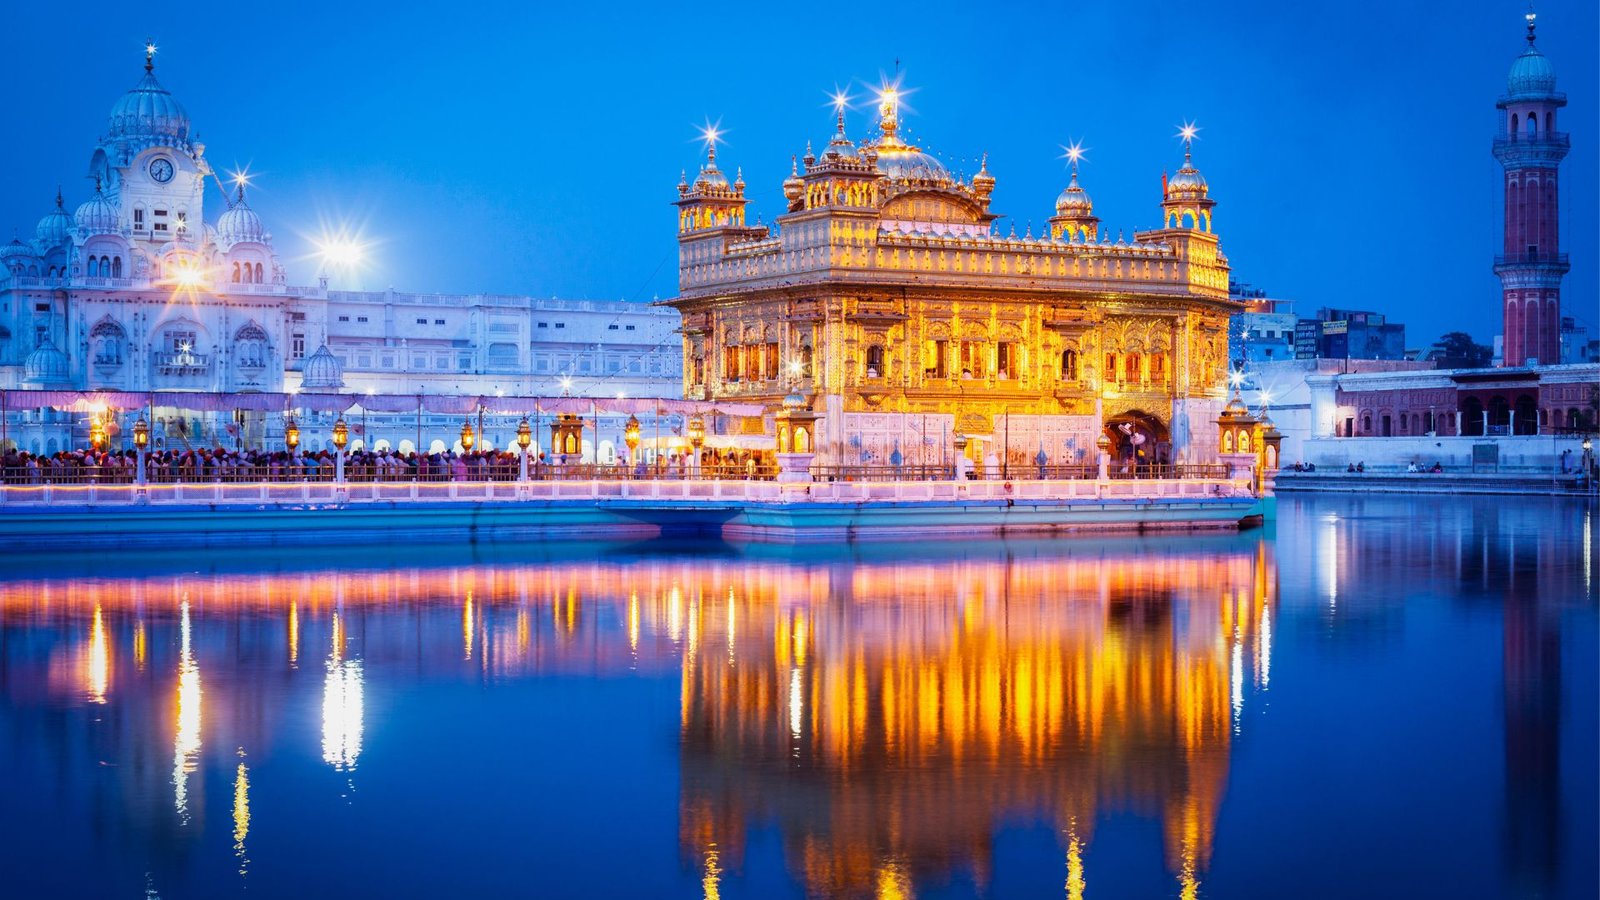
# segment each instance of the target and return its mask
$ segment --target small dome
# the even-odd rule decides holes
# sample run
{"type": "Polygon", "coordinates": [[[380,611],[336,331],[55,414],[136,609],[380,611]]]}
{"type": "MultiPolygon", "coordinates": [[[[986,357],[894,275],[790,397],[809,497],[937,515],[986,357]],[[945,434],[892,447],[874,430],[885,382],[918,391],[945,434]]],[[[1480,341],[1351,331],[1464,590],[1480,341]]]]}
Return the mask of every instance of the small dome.
{"type": "Polygon", "coordinates": [[[56,247],[67,240],[74,225],[72,217],[65,212],[63,199],[59,191],[56,198],[56,208],[40,220],[36,228],[36,238],[45,247],[56,247]]]}
{"type": "Polygon", "coordinates": [[[729,188],[729,183],[725,175],[715,166],[714,162],[708,162],[701,170],[695,182],[695,187],[701,189],[709,188],[725,190],[729,188]]]}
{"type": "Polygon", "coordinates": [[[311,356],[305,360],[302,366],[302,388],[309,390],[336,389],[343,386],[342,366],[324,344],[311,356]]]}
{"type": "Polygon", "coordinates": [[[37,348],[26,359],[24,365],[24,377],[26,381],[41,384],[50,384],[64,382],[70,380],[70,363],[65,353],[55,347],[48,338],[44,338],[37,348]]]}
{"type": "Polygon", "coordinates": [[[1222,411],[1222,416],[1232,418],[1242,418],[1248,416],[1248,409],[1243,402],[1237,389],[1236,389],[1232,397],[1225,406],[1222,411]]]}
{"type": "Polygon", "coordinates": [[[1092,215],[1093,207],[1091,198],[1078,184],[1076,172],[1074,172],[1068,186],[1057,198],[1055,208],[1058,215],[1065,216],[1083,217],[1092,215]]]}
{"type": "Polygon", "coordinates": [[[806,409],[808,405],[805,397],[796,386],[784,398],[782,402],[783,407],[790,410],[801,410],[806,409]]]}
{"type": "Polygon", "coordinates": [[[111,111],[109,121],[109,136],[113,138],[128,137],[159,137],[185,142],[189,137],[190,119],[182,106],[153,76],[153,65],[147,57],[146,73],[136,86],[120,98],[111,111]]]}
{"type": "Polygon", "coordinates": [[[786,199],[792,202],[797,200],[802,196],[804,189],[804,181],[798,174],[797,168],[792,159],[792,166],[791,175],[783,181],[783,192],[786,199]]]}
{"type": "Polygon", "coordinates": [[[1187,151],[1184,164],[1168,182],[1168,199],[1201,199],[1208,195],[1208,185],[1205,179],[1193,165],[1187,151]]]}
{"type": "Polygon", "coordinates": [[[1555,91],[1556,77],[1554,69],[1548,60],[1530,40],[1528,47],[1514,62],[1508,74],[1507,85],[1508,95],[1512,98],[1527,98],[1547,96],[1555,91]]]}
{"type": "Polygon", "coordinates": [[[29,245],[15,238],[0,251],[0,260],[8,260],[36,257],[35,252],[29,245]]]}
{"type": "Polygon", "coordinates": [[[219,217],[215,230],[216,238],[230,246],[239,243],[266,243],[266,232],[261,219],[249,206],[241,185],[234,204],[219,217]]]}
{"type": "Polygon", "coordinates": [[[84,236],[103,234],[114,234],[119,230],[118,213],[116,206],[106,199],[98,188],[96,194],[89,200],[79,206],[75,213],[74,218],[77,227],[84,236]]]}
{"type": "Polygon", "coordinates": [[[949,172],[937,158],[909,145],[884,145],[877,148],[877,169],[894,181],[911,184],[934,184],[945,187],[953,183],[949,172]]]}

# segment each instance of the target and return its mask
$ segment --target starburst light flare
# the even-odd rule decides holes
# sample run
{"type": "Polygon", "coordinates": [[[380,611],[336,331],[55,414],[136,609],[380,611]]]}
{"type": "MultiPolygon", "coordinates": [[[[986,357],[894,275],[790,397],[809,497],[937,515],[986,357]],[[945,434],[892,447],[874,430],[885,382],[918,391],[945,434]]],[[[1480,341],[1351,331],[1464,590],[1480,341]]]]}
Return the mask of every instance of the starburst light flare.
{"type": "Polygon", "coordinates": [[[1197,139],[1197,134],[1200,129],[1193,121],[1187,121],[1179,127],[1176,137],[1180,138],[1184,144],[1186,152],[1191,148],[1193,141],[1197,139]]]}
{"type": "Polygon", "coordinates": [[[1088,150],[1082,146],[1082,141],[1075,141],[1069,145],[1060,145],[1064,153],[1059,157],[1068,161],[1075,175],[1079,164],[1085,157],[1088,150]]]}

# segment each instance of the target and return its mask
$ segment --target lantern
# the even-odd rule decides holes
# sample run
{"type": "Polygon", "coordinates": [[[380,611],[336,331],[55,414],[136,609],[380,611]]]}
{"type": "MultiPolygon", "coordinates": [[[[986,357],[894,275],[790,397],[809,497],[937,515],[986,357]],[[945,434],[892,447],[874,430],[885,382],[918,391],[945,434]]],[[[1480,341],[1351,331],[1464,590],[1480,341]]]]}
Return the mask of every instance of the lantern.
{"type": "Polygon", "coordinates": [[[336,421],[333,427],[332,439],[336,449],[342,452],[348,443],[349,437],[349,429],[347,424],[341,416],[336,421]]]}
{"type": "Polygon", "coordinates": [[[136,449],[141,450],[147,449],[149,442],[149,426],[146,420],[141,416],[136,422],[133,427],[133,438],[136,449]]]}
{"type": "Polygon", "coordinates": [[[690,418],[687,424],[687,435],[691,444],[697,452],[703,445],[705,440],[705,423],[703,417],[697,414],[690,418]]]}
{"type": "Polygon", "coordinates": [[[630,456],[636,451],[641,441],[641,426],[636,417],[631,414],[625,425],[624,439],[625,443],[629,450],[630,456]]]}
{"type": "Polygon", "coordinates": [[[475,435],[469,420],[464,419],[459,437],[460,443],[464,451],[470,452],[475,442],[475,435]]]}
{"type": "Polygon", "coordinates": [[[529,422],[527,418],[523,417],[519,423],[517,428],[516,437],[518,444],[522,449],[525,454],[531,445],[532,441],[532,430],[529,422]]]}
{"type": "Polygon", "coordinates": [[[90,420],[89,439],[93,448],[97,451],[103,450],[108,442],[108,435],[105,423],[99,414],[94,414],[90,420]]]}
{"type": "Polygon", "coordinates": [[[289,417],[286,421],[285,430],[285,442],[288,450],[292,453],[296,450],[300,441],[300,432],[297,423],[293,417],[289,417]]]}

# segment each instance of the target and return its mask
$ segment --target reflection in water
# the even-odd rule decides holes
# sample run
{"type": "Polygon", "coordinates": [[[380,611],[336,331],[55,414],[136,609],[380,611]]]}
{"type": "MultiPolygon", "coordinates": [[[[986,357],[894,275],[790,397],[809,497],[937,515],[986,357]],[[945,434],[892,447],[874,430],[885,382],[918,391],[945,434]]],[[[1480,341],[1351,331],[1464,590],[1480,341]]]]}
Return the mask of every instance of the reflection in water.
{"type": "MultiPolygon", "coordinates": [[[[1509,883],[1541,895],[1557,894],[1562,834],[1562,637],[1559,599],[1588,578],[1587,557],[1570,548],[1564,557],[1482,506],[1466,526],[1449,533],[1414,524],[1389,541],[1366,539],[1361,509],[1310,515],[1280,557],[1274,540],[1111,541],[998,543],[957,547],[944,554],[860,550],[792,559],[660,553],[446,566],[0,582],[0,704],[26,705],[29,685],[47,680],[53,700],[95,710],[92,727],[129,729],[93,752],[110,761],[99,777],[123,784],[123,822],[144,821],[137,798],[152,796],[167,827],[165,744],[173,740],[172,788],[183,846],[201,847],[260,892],[286,857],[278,835],[316,827],[277,792],[321,793],[353,816],[374,805],[293,770],[352,774],[364,754],[404,772],[414,748],[387,735],[436,726],[463,682],[485,690],[555,675],[565,679],[556,697],[597,679],[650,681],[655,704],[598,711],[654,721],[677,754],[648,775],[676,803],[675,821],[630,808],[605,814],[681,857],[681,887],[709,899],[744,890],[745,871],[773,857],[746,849],[754,834],[775,836],[787,870],[808,896],[912,898],[942,887],[993,893],[1002,834],[1023,825],[1047,829],[1046,891],[1070,898],[1129,894],[1129,870],[1140,870],[1147,893],[1186,897],[1249,893],[1212,866],[1213,851],[1245,868],[1274,841],[1235,819],[1217,843],[1225,796],[1263,789],[1247,761],[1283,744],[1281,708],[1316,717],[1353,691],[1319,679],[1317,647],[1347,648],[1416,624],[1404,597],[1456,589],[1449,603],[1493,612],[1500,639],[1484,662],[1503,666],[1504,720],[1474,742],[1505,767],[1502,851],[1509,883]],[[205,781],[232,788],[232,825],[202,841],[205,781]],[[1111,839],[1130,818],[1159,824],[1161,847],[1111,839]],[[379,730],[364,705],[369,682],[396,722],[379,730]],[[1296,592],[1280,599],[1280,558],[1296,562],[1296,592]],[[275,802],[252,809],[251,789],[265,777],[275,802]],[[324,666],[298,667],[302,639],[309,661],[327,640],[324,666]],[[1263,718],[1267,688],[1292,700],[1263,718]],[[177,678],[175,729],[168,714],[174,647],[177,678]],[[154,747],[148,775],[130,760],[154,747]],[[438,691],[394,691],[395,686],[426,681],[438,691]],[[202,746],[202,664],[208,706],[202,746]],[[1276,740],[1249,746],[1276,723],[1276,740]]],[[[475,721],[486,741],[560,741],[535,731],[546,721],[509,706],[475,721]]],[[[576,775],[606,781],[619,757],[577,765],[576,775]]],[[[1340,656],[1360,668],[1378,657],[1340,656]]]]}
{"type": "Polygon", "coordinates": [[[187,824],[190,818],[188,799],[188,776],[195,771],[201,746],[201,713],[202,693],[199,667],[193,651],[193,634],[189,602],[186,598],[180,605],[180,653],[177,692],[176,736],[174,742],[174,803],[181,822],[187,824]]]}
{"type": "Polygon", "coordinates": [[[97,604],[94,611],[87,657],[87,673],[88,691],[90,702],[104,705],[109,684],[110,670],[109,645],[101,606],[97,604]]]}
{"type": "MultiPolygon", "coordinates": [[[[238,872],[242,876],[247,874],[249,861],[246,852],[245,841],[249,831],[250,823],[249,791],[250,785],[247,766],[241,761],[237,766],[235,778],[233,806],[234,838],[233,850],[238,861],[238,872]]],[[[238,752],[243,756],[243,749],[238,752]]]]}
{"type": "Polygon", "coordinates": [[[715,844],[725,861],[737,862],[750,823],[775,817],[807,890],[823,896],[913,896],[913,883],[960,869],[988,872],[992,838],[1003,820],[1020,816],[1053,819],[1067,838],[1068,891],[1082,891],[1087,824],[1108,811],[1157,811],[1165,821],[1168,867],[1182,892],[1193,892],[1210,857],[1216,814],[1225,784],[1230,741],[1246,698],[1246,680],[1260,685],[1269,654],[1261,624],[1277,593],[1274,563],[1264,544],[1256,551],[1177,560],[1108,556],[1071,560],[1012,559],[992,564],[854,565],[794,571],[775,584],[746,584],[722,605],[688,603],[683,702],[681,833],[688,853],[701,858],[715,844]],[[739,623],[731,662],[721,639],[731,620],[739,623]]]}
{"type": "Polygon", "coordinates": [[[359,660],[343,659],[344,637],[343,617],[336,611],[332,617],[333,640],[324,681],[322,715],[322,754],[324,761],[332,765],[339,771],[353,770],[362,748],[364,705],[364,690],[362,666],[359,660]]]}

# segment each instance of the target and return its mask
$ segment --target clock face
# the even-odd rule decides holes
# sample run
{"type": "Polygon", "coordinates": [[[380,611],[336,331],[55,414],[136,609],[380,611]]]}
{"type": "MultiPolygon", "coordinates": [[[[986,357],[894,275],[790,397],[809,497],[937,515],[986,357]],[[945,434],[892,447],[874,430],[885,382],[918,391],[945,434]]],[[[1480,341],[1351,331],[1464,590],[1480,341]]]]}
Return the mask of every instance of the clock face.
{"type": "Polygon", "coordinates": [[[151,177],[154,181],[164,184],[170,181],[174,174],[174,167],[171,161],[165,158],[157,158],[149,164],[148,170],[151,177]]]}

